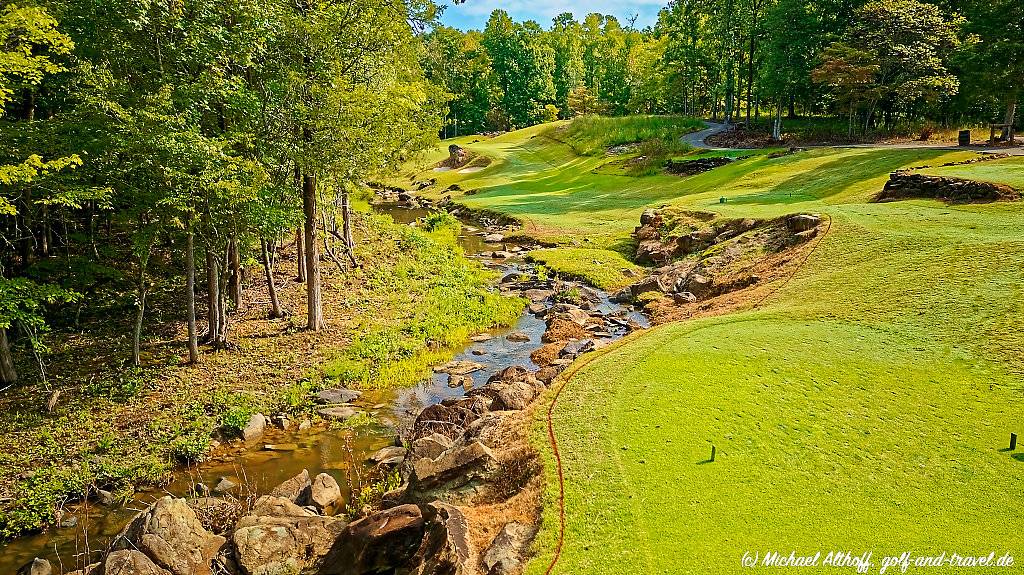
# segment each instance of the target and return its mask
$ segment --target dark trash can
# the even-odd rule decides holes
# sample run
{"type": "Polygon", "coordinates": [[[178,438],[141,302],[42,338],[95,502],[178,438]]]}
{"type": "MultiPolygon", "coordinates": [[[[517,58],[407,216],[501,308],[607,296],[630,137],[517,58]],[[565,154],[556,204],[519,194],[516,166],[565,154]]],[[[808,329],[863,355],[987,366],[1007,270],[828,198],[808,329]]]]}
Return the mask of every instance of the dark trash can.
{"type": "Polygon", "coordinates": [[[958,146],[969,146],[971,143],[971,134],[970,130],[960,130],[958,136],[958,146]]]}

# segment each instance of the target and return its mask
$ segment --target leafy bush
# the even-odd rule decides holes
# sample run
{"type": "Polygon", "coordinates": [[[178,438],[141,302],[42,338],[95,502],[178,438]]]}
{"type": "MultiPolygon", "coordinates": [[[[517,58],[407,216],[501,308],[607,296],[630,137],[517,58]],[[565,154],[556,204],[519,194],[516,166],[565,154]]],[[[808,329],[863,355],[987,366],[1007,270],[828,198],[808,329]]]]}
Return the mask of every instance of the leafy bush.
{"type": "Polygon", "coordinates": [[[229,408],[220,415],[220,427],[229,433],[239,434],[248,422],[253,413],[253,408],[243,405],[234,405],[229,408]]]}
{"type": "Polygon", "coordinates": [[[67,494],[76,493],[82,494],[89,481],[89,473],[82,468],[46,467],[33,472],[26,478],[21,480],[15,490],[16,496],[12,504],[0,517],[0,538],[6,539],[30,531],[37,530],[53,519],[56,509],[56,502],[64,499],[67,494]]]}
{"type": "Polygon", "coordinates": [[[174,440],[170,447],[170,453],[175,461],[185,464],[194,463],[202,460],[210,446],[210,439],[208,435],[200,433],[195,433],[181,436],[174,440]]]}
{"type": "Polygon", "coordinates": [[[363,487],[353,486],[350,502],[345,513],[352,518],[364,516],[381,509],[383,497],[388,492],[398,488],[402,482],[399,472],[396,468],[377,480],[363,487]]]}
{"type": "Polygon", "coordinates": [[[445,211],[432,212],[422,219],[422,229],[429,232],[433,232],[441,230],[451,231],[457,233],[461,228],[461,223],[456,217],[445,211]]]}
{"type": "Polygon", "coordinates": [[[576,305],[580,305],[583,301],[580,291],[577,287],[573,287],[557,291],[552,298],[555,303],[566,303],[576,305]]]}

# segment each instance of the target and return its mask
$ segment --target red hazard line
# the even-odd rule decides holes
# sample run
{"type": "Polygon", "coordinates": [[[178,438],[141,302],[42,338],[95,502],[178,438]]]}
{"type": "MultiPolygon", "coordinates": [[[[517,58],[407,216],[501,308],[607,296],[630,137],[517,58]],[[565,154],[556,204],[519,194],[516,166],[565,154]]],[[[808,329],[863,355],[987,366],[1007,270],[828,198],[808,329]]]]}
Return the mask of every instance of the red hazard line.
{"type": "Polygon", "coordinates": [[[565,522],[564,491],[564,482],[563,467],[556,438],[554,433],[552,416],[554,408],[562,391],[568,383],[567,379],[559,388],[556,392],[547,412],[547,422],[549,441],[552,447],[557,464],[557,469],[559,488],[558,502],[559,510],[559,532],[556,547],[553,558],[546,571],[546,575],[551,575],[559,559],[564,540],[565,522]]]}
{"type": "Polygon", "coordinates": [[[825,230],[815,243],[813,247],[808,251],[800,262],[789,276],[780,284],[774,289],[768,292],[755,303],[752,309],[760,307],[766,300],[788,284],[803,267],[809,258],[815,251],[830,231],[832,217],[828,216],[825,230]]]}
{"type": "MultiPolygon", "coordinates": [[[[559,513],[559,532],[554,555],[545,573],[547,575],[551,575],[560,558],[564,540],[565,524],[564,479],[563,465],[553,427],[553,411],[561,393],[568,384],[570,379],[575,373],[569,375],[555,393],[546,415],[549,442],[552,448],[557,465],[557,470],[559,489],[558,501],[559,513]]],[[[774,294],[787,284],[801,269],[823,240],[830,230],[832,218],[828,216],[826,229],[815,244],[802,259],[793,272],[784,282],[761,298],[752,308],[757,308],[769,297],[774,294]]]]}

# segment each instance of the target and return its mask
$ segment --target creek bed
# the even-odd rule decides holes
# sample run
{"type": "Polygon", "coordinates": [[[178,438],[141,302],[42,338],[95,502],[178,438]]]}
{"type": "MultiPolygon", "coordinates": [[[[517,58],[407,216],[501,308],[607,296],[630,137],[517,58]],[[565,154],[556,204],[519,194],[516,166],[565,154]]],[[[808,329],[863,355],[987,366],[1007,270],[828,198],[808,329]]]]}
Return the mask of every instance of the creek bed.
{"type": "MultiPolygon", "coordinates": [[[[18,538],[0,546],[0,573],[13,573],[36,556],[50,560],[57,572],[73,570],[85,565],[84,555],[87,549],[102,550],[135,514],[163,495],[190,496],[198,482],[213,488],[221,477],[226,477],[257,493],[264,493],[307,468],[311,476],[321,473],[334,475],[347,501],[353,475],[365,476],[372,466],[368,458],[381,448],[393,444],[398,430],[409,424],[423,408],[450,398],[465,395],[464,386],[449,387],[447,374],[438,372],[409,388],[366,392],[353,404],[375,416],[372,424],[348,429],[314,427],[305,431],[283,431],[268,424],[266,435],[255,445],[232,444],[215,452],[214,457],[198,465],[176,471],[169,483],[161,488],[138,491],[128,503],[105,506],[99,504],[79,505],[73,509],[77,526],[51,528],[41,533],[18,538]],[[278,450],[264,449],[269,445],[284,446],[278,450]]],[[[533,371],[537,369],[529,355],[542,345],[541,339],[546,327],[544,320],[524,310],[515,326],[491,330],[486,341],[470,342],[452,359],[478,362],[485,367],[470,374],[474,387],[484,384],[491,375],[507,367],[521,365],[533,371]],[[530,337],[528,341],[510,341],[505,337],[512,332],[521,332],[530,337]]],[[[517,260],[493,260],[483,255],[503,246],[484,242],[479,226],[472,222],[464,222],[465,226],[458,242],[468,256],[482,259],[485,265],[504,274],[515,272],[530,273],[534,266],[517,260]]],[[[396,222],[410,224],[430,213],[428,209],[402,207],[396,204],[376,204],[374,211],[391,216],[396,222]]],[[[648,321],[642,314],[609,301],[608,294],[599,291],[596,309],[607,315],[624,310],[631,321],[646,327],[648,321]]],[[[609,340],[621,337],[627,329],[614,329],[609,340]]]]}

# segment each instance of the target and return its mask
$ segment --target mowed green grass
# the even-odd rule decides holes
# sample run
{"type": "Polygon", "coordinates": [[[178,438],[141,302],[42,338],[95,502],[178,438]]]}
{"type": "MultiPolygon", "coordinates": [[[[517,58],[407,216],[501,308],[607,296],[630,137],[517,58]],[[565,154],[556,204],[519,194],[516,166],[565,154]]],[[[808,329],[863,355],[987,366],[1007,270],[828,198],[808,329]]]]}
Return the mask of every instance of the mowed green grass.
{"type": "Polygon", "coordinates": [[[939,167],[922,170],[923,173],[952,177],[957,177],[1006,184],[1019,190],[1024,189],[1024,157],[1015,156],[1002,159],[966,165],[939,167]]]}
{"type": "MultiPolygon", "coordinates": [[[[875,551],[876,565],[888,554],[1022,552],[1018,523],[1023,512],[1024,450],[1006,452],[1010,431],[1024,435],[1024,337],[1019,328],[1024,319],[1024,212],[1019,204],[947,207],[931,201],[829,206],[833,228],[801,271],[760,310],[656,328],[587,365],[570,380],[553,415],[566,475],[567,538],[557,573],[739,573],[744,552],[875,551]],[[707,463],[712,444],[718,451],[715,463],[707,463]]],[[[543,420],[537,419],[534,436],[550,470],[543,527],[528,573],[542,573],[549,562],[557,530],[556,483],[543,420]]]]}
{"type": "Polygon", "coordinates": [[[422,193],[434,197],[446,195],[473,208],[497,210],[522,219],[525,233],[556,243],[580,244],[585,237],[592,247],[616,247],[637,224],[641,211],[647,207],[681,203],[695,208],[755,215],[776,215],[849,201],[866,201],[880,190],[891,171],[901,168],[940,164],[975,157],[971,152],[901,149],[813,149],[772,159],[761,152],[701,175],[683,177],[664,174],[636,177],[600,172],[601,167],[619,157],[578,155],[573,148],[548,136],[548,132],[565,124],[560,123],[530,127],[494,138],[468,137],[450,140],[494,160],[485,170],[470,173],[434,172],[431,167],[448,154],[437,149],[405,168],[401,183],[436,177],[437,184],[422,193]],[[446,191],[453,184],[458,184],[463,191],[446,191]]]}
{"type": "MultiPolygon", "coordinates": [[[[653,328],[596,357],[570,379],[553,414],[565,468],[567,532],[557,573],[739,573],[744,552],[872,552],[877,573],[883,555],[940,553],[1024,555],[1018,523],[1024,514],[1024,449],[1005,451],[1012,431],[1024,435],[1024,209],[1024,202],[950,206],[932,200],[871,203],[893,169],[938,165],[975,157],[971,152],[877,148],[815,149],[770,159],[764,152],[694,177],[627,177],[595,172],[609,157],[583,157],[534,128],[466,145],[496,160],[487,170],[473,174],[439,174],[438,190],[456,182],[479,193],[455,199],[473,206],[500,210],[523,218],[527,231],[563,242],[563,265],[581,265],[570,250],[608,247],[621,251],[643,208],[668,204],[712,211],[731,217],[767,217],[796,212],[820,212],[831,221],[830,230],[800,270],[757,310],[653,328]],[[712,444],[717,448],[716,462],[707,462],[712,444]]],[[[543,418],[547,406],[539,409],[533,437],[545,460],[547,477],[543,523],[527,573],[544,573],[553,555],[558,527],[557,478],[543,418]]],[[[1021,185],[1018,159],[922,170],[1021,185]]]]}
{"type": "MultiPolygon", "coordinates": [[[[866,327],[828,321],[741,317],[669,325],[609,354],[577,375],[563,395],[554,418],[566,473],[567,541],[556,573],[739,573],[744,552],[874,551],[879,554],[917,553],[1019,551],[1020,484],[1024,477],[1024,463],[999,450],[1019,418],[1019,395],[1013,391],[1014,380],[994,369],[988,377],[978,377],[978,365],[946,350],[866,327]],[[718,449],[715,462],[708,461],[712,444],[718,449]]],[[[541,573],[549,560],[556,510],[548,503],[540,555],[531,564],[530,573],[541,573]]]]}

